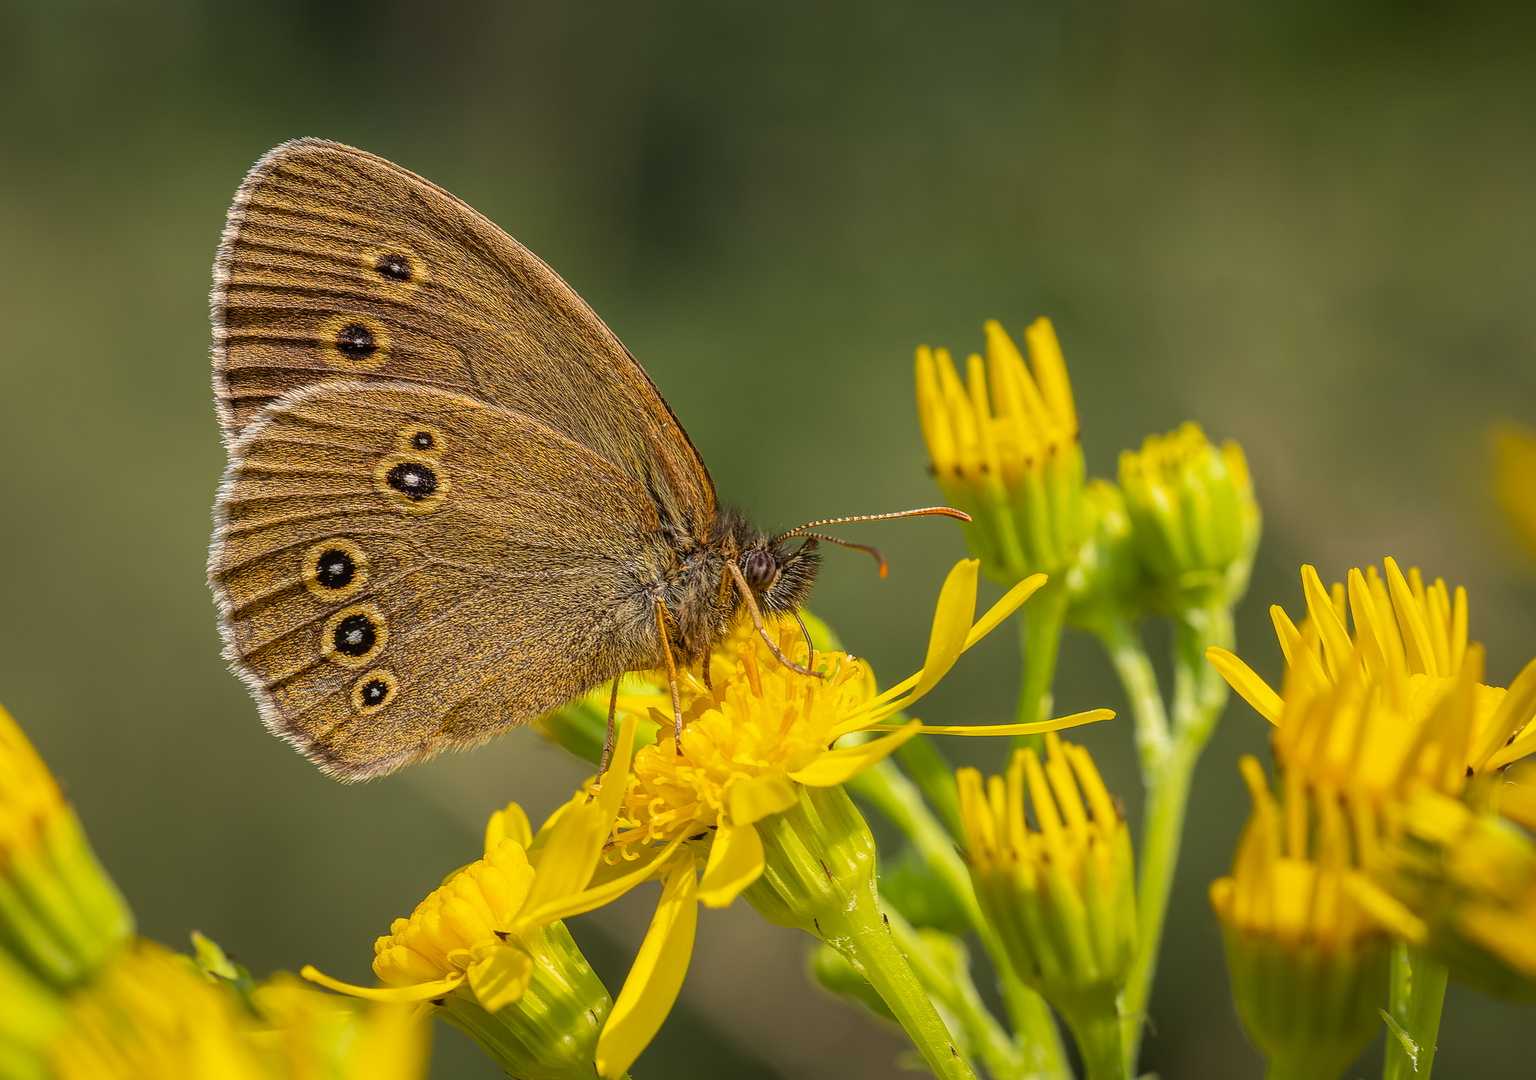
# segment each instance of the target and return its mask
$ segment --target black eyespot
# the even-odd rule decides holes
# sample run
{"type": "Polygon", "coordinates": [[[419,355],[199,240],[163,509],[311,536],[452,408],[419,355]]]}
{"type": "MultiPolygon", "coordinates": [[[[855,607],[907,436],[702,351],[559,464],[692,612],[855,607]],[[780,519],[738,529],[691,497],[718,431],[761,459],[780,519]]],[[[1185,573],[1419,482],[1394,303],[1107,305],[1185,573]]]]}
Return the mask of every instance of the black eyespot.
{"type": "Polygon", "coordinates": [[[380,275],[395,281],[409,281],[413,275],[413,266],[409,259],[403,255],[386,253],[379,256],[375,264],[375,269],[380,275]]]}
{"type": "Polygon", "coordinates": [[[339,549],[328,549],[320,554],[316,561],[315,580],[321,586],[328,589],[342,589],[351,584],[356,575],[356,565],[352,557],[346,552],[339,549]]]}
{"type": "Polygon", "coordinates": [[[416,462],[403,462],[392,467],[386,475],[386,480],[390,487],[414,501],[420,501],[429,497],[436,491],[438,484],[436,474],[426,465],[416,462]]]}
{"type": "Polygon", "coordinates": [[[434,448],[436,444],[435,439],[431,432],[427,431],[418,431],[410,437],[410,444],[413,448],[426,451],[434,448]]]}
{"type": "Polygon", "coordinates": [[[390,693],[390,685],[383,679],[373,678],[365,682],[358,692],[360,701],[365,708],[375,708],[384,704],[390,693]]]}
{"type": "Polygon", "coordinates": [[[758,549],[749,553],[742,568],[746,581],[755,589],[762,589],[771,583],[777,572],[777,563],[773,555],[767,549],[758,549]]]}
{"type": "Polygon", "coordinates": [[[377,342],[374,333],[361,323],[352,323],[343,327],[337,332],[335,343],[338,350],[345,356],[353,360],[362,360],[377,350],[377,342]]]}
{"type": "Polygon", "coordinates": [[[333,643],[337,652],[354,658],[366,655],[373,647],[377,639],[377,629],[368,615],[357,613],[344,618],[337,624],[333,633],[333,643]]]}

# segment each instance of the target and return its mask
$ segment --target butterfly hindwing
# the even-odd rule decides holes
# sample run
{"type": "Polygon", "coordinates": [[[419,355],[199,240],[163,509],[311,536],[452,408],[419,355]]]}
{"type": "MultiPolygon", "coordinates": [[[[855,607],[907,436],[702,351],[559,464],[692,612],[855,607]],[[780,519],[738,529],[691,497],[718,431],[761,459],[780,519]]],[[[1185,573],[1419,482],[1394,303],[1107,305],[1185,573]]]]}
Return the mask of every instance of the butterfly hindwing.
{"type": "Polygon", "coordinates": [[[210,577],[221,607],[227,656],[256,692],[268,724],[332,771],[351,778],[379,774],[449,744],[473,742],[549,710],[626,666],[621,642],[652,617],[640,582],[663,572],[668,555],[654,502],[625,470],[538,420],[453,391],[398,382],[323,382],[288,393],[256,415],[231,447],[231,464],[220,491],[210,577]]]}

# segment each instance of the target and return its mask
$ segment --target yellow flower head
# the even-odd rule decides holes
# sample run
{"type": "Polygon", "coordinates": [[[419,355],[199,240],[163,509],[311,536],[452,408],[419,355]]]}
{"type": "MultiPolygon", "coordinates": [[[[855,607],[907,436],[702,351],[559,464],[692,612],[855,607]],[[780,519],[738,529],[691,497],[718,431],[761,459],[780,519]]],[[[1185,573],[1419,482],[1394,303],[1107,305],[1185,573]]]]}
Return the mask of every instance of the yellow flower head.
{"type": "Polygon", "coordinates": [[[1058,573],[1071,565],[1088,531],[1082,501],[1084,466],[1078,435],[1078,418],[1061,350],[1050,322],[1041,317],[1024,332],[1034,374],[1028,369],[1018,348],[994,319],[986,323],[987,361],[974,354],[968,360],[968,386],[962,382],[947,349],[917,349],[916,380],[920,418],[937,479],[950,501],[973,517],[965,533],[990,577],[1011,584],[1034,572],[1058,573]]]}
{"type": "Polygon", "coordinates": [[[48,768],[15,721],[0,708],[0,888],[8,898],[0,907],[0,939],[10,942],[18,960],[47,983],[60,988],[79,983],[97,969],[132,934],[133,920],[125,902],[94,856],[78,820],[48,768]]]}
{"type": "Polygon", "coordinates": [[[1536,750],[1536,729],[1528,726],[1536,710],[1536,661],[1526,667],[1509,690],[1483,685],[1483,649],[1467,642],[1467,597],[1461,587],[1453,595],[1441,579],[1426,587],[1416,567],[1405,576],[1390,557],[1381,575],[1372,567],[1350,570],[1348,584],[1326,589],[1312,566],[1301,569],[1308,614],[1299,629],[1278,605],[1270,609],[1287,665],[1284,694],[1277,694],[1235,655],[1217,648],[1207,656],[1235,690],[1276,726],[1275,744],[1278,761],[1328,778],[1341,792],[1358,785],[1377,799],[1405,793],[1408,782],[1419,779],[1450,793],[1460,792],[1467,774],[1489,774],[1536,750]]]}
{"type": "MultiPolygon", "coordinates": [[[[374,972],[386,986],[377,988],[349,986],[306,966],[305,978],[350,995],[386,1002],[435,1002],[445,1020],[462,1028],[511,1074],[560,1078],[591,1077],[598,1036],[610,1011],[609,995],[559,921],[604,905],[650,877],[656,868],[647,864],[626,874],[597,873],[624,794],[623,782],[605,784],[594,796],[580,791],[532,836],[524,813],[514,803],[493,816],[487,828],[485,856],[456,872],[375,944],[374,972]]],[[[636,723],[627,717],[619,730],[610,776],[627,775],[636,723]]]]}
{"type": "MultiPolygon", "coordinates": [[[[1036,724],[957,728],[882,723],[927,693],[969,647],[997,626],[1045,582],[1042,574],[1021,582],[973,625],[979,564],[965,559],[952,570],[941,592],[923,670],[878,695],[865,663],[843,653],[808,653],[792,623],[779,625],[781,649],[824,676],[812,679],[781,667],[745,632],[731,639],[710,658],[713,692],[689,676],[683,687],[685,726],[679,751],[663,721],[656,744],[637,752],[609,857],[617,870],[628,863],[664,876],[663,896],[649,932],[599,1041],[597,1063],[600,1077],[620,1077],[659,1028],[679,989],[691,954],[698,903],[719,908],[743,893],[769,921],[812,929],[874,905],[873,839],[840,785],[880,761],[917,732],[1001,735],[1065,727],[1113,716],[1107,709],[1036,724]],[[869,730],[888,734],[840,748],[837,741],[869,730]]],[[[605,778],[601,798],[614,790],[605,778]]]]}
{"type": "Polygon", "coordinates": [[[1391,939],[1387,926],[1415,922],[1400,905],[1374,887],[1361,871],[1362,847],[1375,844],[1374,822],[1349,821],[1338,799],[1314,796],[1288,775],[1283,804],[1275,799],[1257,759],[1245,756],[1240,765],[1255,805],[1233,861],[1231,874],[1212,883],[1209,896],[1223,928],[1231,981],[1244,1025],[1255,1044],[1271,1058],[1273,1074],[1335,1077],[1359,1054],[1379,1026],[1378,1010],[1384,994],[1391,939]]]}
{"type": "MultiPolygon", "coordinates": [[[[1536,844],[1529,833],[1494,813],[1473,811],[1465,802],[1428,789],[1420,789],[1392,815],[1396,840],[1386,845],[1375,863],[1375,881],[1423,921],[1423,928],[1416,937],[1448,965],[1456,978],[1495,996],[1524,1001],[1536,1000],[1536,844]]],[[[1512,795],[1514,818],[1525,817],[1536,766],[1526,765],[1513,770],[1500,795],[1512,795]]]]}
{"type": "Polygon", "coordinates": [[[877,695],[865,663],[843,653],[809,654],[793,622],[779,624],[781,646],[802,664],[814,663],[824,677],[811,679],[776,664],[753,638],[742,638],[730,652],[717,651],[711,661],[715,690],[688,693],[681,752],[665,737],[638,752],[615,840],[632,857],[648,846],[694,841],[709,858],[699,898],[709,906],[725,906],[763,870],[763,854],[754,824],[795,804],[798,787],[832,788],[871,767],[919,732],[1001,735],[1066,727],[1113,715],[1104,709],[1043,723],[958,729],[926,727],[916,719],[900,726],[881,723],[925,695],[953,665],[961,653],[996,626],[1045,582],[1042,574],[1023,581],[973,626],[978,563],[967,559],[956,566],[947,579],[936,612],[927,660],[921,672],[877,695]],[[840,748],[833,747],[843,737],[866,731],[887,731],[886,736],[840,748]]]}
{"type": "Polygon", "coordinates": [[[996,928],[1019,978],[1040,991],[1069,1021],[1086,1055],[1100,1055],[1118,1068],[1122,1049],[1115,1001],[1138,951],[1134,866],[1129,832],[1086,749],[1047,734],[1044,765],[1031,747],[1017,751],[1006,776],[984,779],[976,769],[962,768],[956,777],[970,869],[980,903],[990,925],[996,928]],[[1032,806],[1037,829],[1025,817],[1026,801],[1032,806]]]}
{"type": "Polygon", "coordinates": [[[409,1005],[385,1004],[370,1007],[305,988],[290,976],[280,976],[253,990],[244,1004],[228,985],[203,973],[189,959],[142,940],[116,956],[91,985],[71,997],[64,1026],[53,1036],[47,1052],[52,1076],[62,1080],[198,1080],[274,1080],[291,1077],[325,1077],[337,1080],[415,1080],[426,1075],[427,1033],[409,1005]]]}

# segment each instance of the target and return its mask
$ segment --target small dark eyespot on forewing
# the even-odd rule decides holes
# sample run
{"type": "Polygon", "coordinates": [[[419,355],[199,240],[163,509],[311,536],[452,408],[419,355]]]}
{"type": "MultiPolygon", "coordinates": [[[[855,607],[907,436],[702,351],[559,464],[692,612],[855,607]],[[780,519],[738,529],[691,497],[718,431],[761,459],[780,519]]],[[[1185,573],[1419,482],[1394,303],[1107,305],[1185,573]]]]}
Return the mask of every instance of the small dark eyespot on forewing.
{"type": "Polygon", "coordinates": [[[425,451],[429,451],[435,448],[436,444],[436,440],[431,432],[423,430],[415,432],[410,439],[410,444],[413,448],[425,451]]]}
{"type": "Polygon", "coordinates": [[[375,334],[361,323],[352,323],[344,326],[337,332],[335,343],[338,350],[345,356],[353,360],[360,360],[369,356],[377,350],[378,346],[375,334]]]}
{"type": "Polygon", "coordinates": [[[410,259],[403,255],[396,253],[384,253],[379,256],[375,264],[375,269],[381,276],[394,281],[404,282],[411,280],[414,274],[414,269],[410,259]]]}
{"type": "Polygon", "coordinates": [[[352,557],[345,551],[333,548],[322,552],[316,560],[315,581],[322,587],[333,590],[346,588],[356,577],[356,565],[352,557]]]}
{"type": "Polygon", "coordinates": [[[386,702],[392,690],[388,682],[379,678],[372,678],[365,681],[359,689],[359,700],[364,708],[378,708],[386,702]]]}
{"type": "Polygon", "coordinates": [[[436,474],[427,466],[419,462],[403,462],[391,467],[386,475],[386,480],[390,487],[414,501],[421,501],[432,495],[437,489],[438,484],[436,474]]]}
{"type": "Polygon", "coordinates": [[[346,617],[337,624],[333,633],[333,643],[337,653],[354,658],[366,655],[374,646],[377,640],[377,627],[367,614],[357,613],[346,617]]]}

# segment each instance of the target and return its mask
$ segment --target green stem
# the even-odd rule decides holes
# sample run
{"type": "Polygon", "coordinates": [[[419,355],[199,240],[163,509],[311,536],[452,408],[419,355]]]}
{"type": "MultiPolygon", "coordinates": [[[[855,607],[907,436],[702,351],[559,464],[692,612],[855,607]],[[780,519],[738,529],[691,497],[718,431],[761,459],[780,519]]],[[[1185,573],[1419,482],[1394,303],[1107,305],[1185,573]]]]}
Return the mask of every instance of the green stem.
{"type": "Polygon", "coordinates": [[[1140,634],[1129,617],[1118,611],[1098,620],[1094,628],[1118,675],[1132,712],[1135,726],[1135,737],[1144,788],[1151,788],[1171,750],[1171,740],[1166,713],[1155,671],[1140,634]]]}
{"type": "MultiPolygon", "coordinates": [[[[1022,638],[1021,645],[1024,665],[1017,715],[1018,723],[1032,723],[1047,719],[1052,705],[1052,692],[1057,656],[1068,604],[1068,595],[1063,578],[1050,579],[1025,605],[1020,625],[1022,638]]],[[[1018,736],[1016,744],[1043,747],[1043,739],[1038,736],[1018,736]]]]}
{"type": "Polygon", "coordinates": [[[1389,1015],[1412,1044],[1412,1050],[1395,1031],[1388,1031],[1383,1080],[1430,1080],[1448,974],[1446,966],[1434,960],[1418,948],[1399,944],[1393,950],[1390,984],[1389,1015]]]}
{"type": "Polygon", "coordinates": [[[1278,1058],[1270,1058],[1265,1075],[1265,1080],[1318,1080],[1317,1072],[1315,1066],[1309,1062],[1295,1062],[1278,1058]]]}
{"type": "Polygon", "coordinates": [[[1141,947],[1127,979],[1120,1006],[1127,1075],[1135,1075],[1145,1015],[1155,975],[1170,895],[1176,870],[1189,794],[1195,766],[1227,701],[1226,684],[1204,658],[1205,648],[1214,645],[1230,648],[1233,642],[1230,612],[1222,605],[1184,611],[1178,620],[1174,665],[1175,685],[1171,745],[1147,783],[1140,855],[1137,914],[1141,947]]]}
{"type": "Polygon", "coordinates": [[[1122,1049],[1122,1036],[1119,1019],[1114,1015],[1112,1001],[1101,1009],[1090,1012],[1082,1019],[1075,1022],[1073,1017],[1066,1017],[1080,1051],[1087,1080],[1123,1080],[1126,1075],[1122,1049]]]}
{"type": "Polygon", "coordinates": [[[823,939],[839,951],[870,983],[911,1039],[926,1063],[936,1076],[956,1080],[975,1080],[974,1074],[948,1032],[932,1001],[881,919],[867,905],[856,905],[848,910],[828,913],[817,922],[823,939]]]}
{"type": "Polygon", "coordinates": [[[978,1056],[994,1080],[1021,1080],[1030,1075],[1024,1068],[1017,1045],[986,1007],[969,975],[969,967],[964,947],[955,939],[945,936],[939,941],[952,943],[952,948],[930,948],[929,942],[896,911],[887,908],[886,915],[894,939],[932,999],[954,1017],[967,1044],[965,1050],[978,1056]]]}
{"type": "Polygon", "coordinates": [[[980,940],[995,970],[1012,1029],[1018,1034],[1027,1075],[1064,1078],[1071,1076],[1056,1020],[1042,998],[1019,980],[997,935],[981,912],[968,871],[955,846],[955,841],[929,809],[914,783],[888,760],[850,780],[847,787],[865,799],[906,835],[916,851],[922,856],[938,882],[950,892],[980,940]]]}

